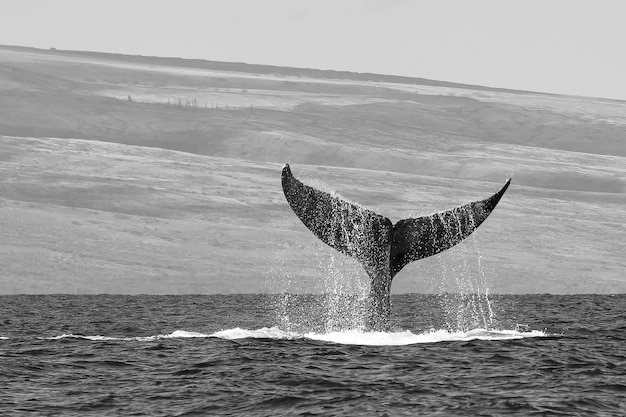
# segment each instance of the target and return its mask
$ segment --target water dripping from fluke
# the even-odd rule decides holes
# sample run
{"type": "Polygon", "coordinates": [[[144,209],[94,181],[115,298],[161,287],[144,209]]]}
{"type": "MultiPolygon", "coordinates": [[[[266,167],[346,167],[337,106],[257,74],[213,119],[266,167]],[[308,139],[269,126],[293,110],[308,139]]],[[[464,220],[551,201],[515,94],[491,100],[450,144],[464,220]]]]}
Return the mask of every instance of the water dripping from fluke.
{"type": "MultiPolygon", "coordinates": [[[[369,277],[367,289],[359,286],[358,291],[348,288],[347,294],[353,294],[353,298],[348,298],[344,295],[343,273],[338,273],[333,266],[325,284],[326,301],[319,306],[320,311],[301,312],[298,323],[309,322],[323,322],[325,332],[345,328],[356,328],[371,331],[389,331],[393,326],[391,315],[391,284],[394,277],[403,267],[412,262],[438,254],[458,244],[472,234],[486,219],[496,206],[510,184],[510,178],[499,191],[486,199],[473,202],[443,212],[421,217],[404,219],[393,224],[389,219],[339,196],[305,185],[294,177],[289,166],[285,165],[282,171],[282,186],[285,197],[293,211],[306,227],[327,245],[357,261],[369,277]]],[[[455,296],[445,300],[449,318],[456,314],[455,319],[449,323],[450,328],[489,328],[493,321],[493,314],[482,272],[478,275],[453,273],[456,284],[455,296]]],[[[290,318],[283,318],[284,325],[294,326],[293,311],[288,295],[281,302],[283,312],[290,318]]],[[[467,261],[464,257],[461,261],[463,271],[467,269],[467,261]]]]}

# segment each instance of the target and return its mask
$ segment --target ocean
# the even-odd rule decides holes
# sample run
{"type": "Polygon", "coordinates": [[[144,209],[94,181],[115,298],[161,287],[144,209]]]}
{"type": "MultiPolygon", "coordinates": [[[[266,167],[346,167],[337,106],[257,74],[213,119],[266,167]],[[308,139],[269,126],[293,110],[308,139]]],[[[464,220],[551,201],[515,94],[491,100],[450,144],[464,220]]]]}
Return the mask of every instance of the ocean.
{"type": "Polygon", "coordinates": [[[392,296],[395,327],[391,332],[367,332],[359,328],[356,310],[336,306],[356,304],[348,297],[330,300],[328,295],[212,295],[156,296],[80,295],[0,296],[0,374],[0,415],[125,416],[298,416],[432,416],[505,415],[626,416],[626,295],[491,295],[486,309],[467,296],[406,294],[392,296]]]}

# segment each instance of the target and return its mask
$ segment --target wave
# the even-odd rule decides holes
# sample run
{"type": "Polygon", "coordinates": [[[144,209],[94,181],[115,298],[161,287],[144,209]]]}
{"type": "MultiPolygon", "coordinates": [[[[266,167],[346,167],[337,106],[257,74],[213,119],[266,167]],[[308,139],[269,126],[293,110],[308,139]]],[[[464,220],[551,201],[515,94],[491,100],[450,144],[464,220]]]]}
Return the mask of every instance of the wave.
{"type": "Polygon", "coordinates": [[[546,332],[536,330],[528,331],[475,329],[468,331],[431,330],[416,334],[408,330],[391,332],[383,332],[352,330],[337,331],[325,333],[301,333],[281,330],[277,327],[265,327],[254,330],[236,328],[219,331],[211,334],[178,330],[168,334],[161,334],[152,336],[116,337],[97,335],[63,334],[58,336],[41,338],[47,340],[57,340],[70,338],[94,341],[134,341],[145,342],[166,339],[197,338],[218,338],[227,340],[248,339],[300,340],[304,339],[352,345],[391,346],[444,342],[449,341],[491,340],[503,340],[518,339],[547,336],[546,332]]]}

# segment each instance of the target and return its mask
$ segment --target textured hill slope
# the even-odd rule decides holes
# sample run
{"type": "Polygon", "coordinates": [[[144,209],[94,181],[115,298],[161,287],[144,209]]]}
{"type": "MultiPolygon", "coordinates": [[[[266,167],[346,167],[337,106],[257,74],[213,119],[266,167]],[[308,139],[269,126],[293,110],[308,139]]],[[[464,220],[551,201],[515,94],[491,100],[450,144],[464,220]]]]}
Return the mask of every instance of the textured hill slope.
{"type": "Polygon", "coordinates": [[[490,279],[492,292],[626,292],[626,245],[626,102],[497,90],[416,80],[402,84],[383,78],[326,79],[308,72],[259,73],[244,65],[217,69],[184,61],[163,62],[118,56],[0,48],[0,206],[3,235],[0,277],[5,292],[122,292],[135,293],[254,292],[284,289],[285,281],[296,282],[298,291],[317,291],[330,261],[340,262],[358,280],[362,271],[323,246],[293,217],[281,194],[279,177],[282,164],[289,161],[297,175],[375,209],[393,220],[438,211],[490,194],[512,175],[513,185],[492,217],[465,246],[409,267],[394,280],[394,292],[439,291],[443,280],[454,280],[447,266],[464,264],[462,274],[481,274],[490,279]]]}

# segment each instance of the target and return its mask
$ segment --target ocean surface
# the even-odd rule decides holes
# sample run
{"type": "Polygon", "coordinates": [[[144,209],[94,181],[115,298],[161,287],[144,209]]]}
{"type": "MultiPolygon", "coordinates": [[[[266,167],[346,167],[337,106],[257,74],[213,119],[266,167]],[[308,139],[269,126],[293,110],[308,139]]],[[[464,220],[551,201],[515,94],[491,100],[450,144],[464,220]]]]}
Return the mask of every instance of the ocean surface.
{"type": "Polygon", "coordinates": [[[433,416],[502,415],[626,416],[626,295],[555,296],[551,295],[491,296],[488,302],[449,294],[392,296],[395,330],[385,333],[367,332],[360,328],[358,301],[349,297],[298,295],[127,296],[93,295],[0,296],[0,415],[136,416],[230,415],[253,416],[301,415],[318,416],[433,416]]]}

